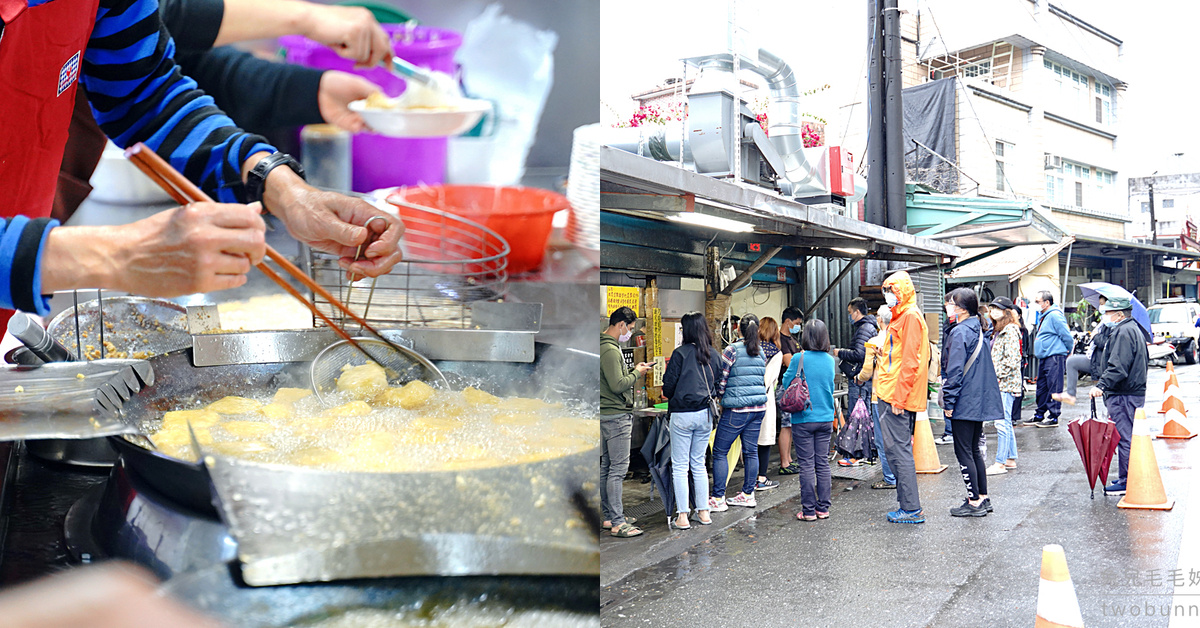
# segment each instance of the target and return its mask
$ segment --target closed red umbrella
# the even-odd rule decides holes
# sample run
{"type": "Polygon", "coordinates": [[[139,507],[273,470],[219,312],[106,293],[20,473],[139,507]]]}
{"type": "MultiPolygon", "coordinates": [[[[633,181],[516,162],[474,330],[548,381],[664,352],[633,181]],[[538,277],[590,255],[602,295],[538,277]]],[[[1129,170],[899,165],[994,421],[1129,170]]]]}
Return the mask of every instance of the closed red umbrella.
{"type": "Polygon", "coordinates": [[[1119,437],[1114,423],[1097,415],[1095,398],[1091,402],[1091,415],[1088,419],[1078,418],[1068,423],[1068,430],[1074,441],[1082,459],[1091,490],[1091,498],[1094,499],[1094,490],[1097,481],[1106,481],[1111,461],[1119,442],[1119,437]]]}

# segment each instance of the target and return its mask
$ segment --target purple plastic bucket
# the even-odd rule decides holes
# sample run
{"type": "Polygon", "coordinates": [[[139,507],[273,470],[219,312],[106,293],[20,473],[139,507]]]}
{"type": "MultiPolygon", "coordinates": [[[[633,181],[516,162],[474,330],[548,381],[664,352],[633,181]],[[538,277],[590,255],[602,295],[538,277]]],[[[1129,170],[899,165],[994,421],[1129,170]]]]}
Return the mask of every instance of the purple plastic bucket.
{"type": "MultiPolygon", "coordinates": [[[[444,182],[448,138],[398,139],[363,132],[352,137],[353,191],[364,192],[396,186],[409,186],[421,183],[435,185],[444,182]]],[[[461,35],[454,31],[420,26],[410,29],[398,24],[384,24],[383,28],[393,37],[395,55],[416,65],[451,74],[455,71],[454,55],[462,41],[461,35]]],[[[407,83],[383,67],[367,70],[355,69],[353,61],[341,57],[324,45],[298,35],[280,37],[279,42],[289,62],[318,69],[343,71],[363,76],[378,85],[387,96],[394,97],[404,92],[407,83]]]]}

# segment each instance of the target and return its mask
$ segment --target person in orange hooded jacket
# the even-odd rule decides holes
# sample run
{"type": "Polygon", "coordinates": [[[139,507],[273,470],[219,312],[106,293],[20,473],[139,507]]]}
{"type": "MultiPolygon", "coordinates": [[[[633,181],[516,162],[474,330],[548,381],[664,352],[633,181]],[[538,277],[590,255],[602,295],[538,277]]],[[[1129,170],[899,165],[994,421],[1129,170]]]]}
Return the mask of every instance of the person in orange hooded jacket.
{"type": "Polygon", "coordinates": [[[886,456],[895,476],[899,509],[888,513],[888,520],[897,523],[923,523],[925,519],[920,505],[911,439],[914,431],[916,412],[926,410],[928,391],[927,387],[930,352],[927,326],[922,313],[916,305],[914,284],[907,272],[899,271],[886,279],[882,287],[884,297],[893,314],[883,346],[875,349],[878,356],[875,378],[875,391],[880,401],[880,424],[886,456]]]}

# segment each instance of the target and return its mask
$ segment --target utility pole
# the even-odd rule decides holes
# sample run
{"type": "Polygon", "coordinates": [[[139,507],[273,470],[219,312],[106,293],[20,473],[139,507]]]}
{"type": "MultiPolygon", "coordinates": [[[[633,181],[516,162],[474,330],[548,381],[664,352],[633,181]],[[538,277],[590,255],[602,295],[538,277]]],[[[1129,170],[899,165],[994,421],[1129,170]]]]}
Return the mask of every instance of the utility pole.
{"type": "Polygon", "coordinates": [[[1152,239],[1152,244],[1156,246],[1158,245],[1156,216],[1154,197],[1154,178],[1157,173],[1157,170],[1150,176],[1148,185],[1149,195],[1150,226],[1152,239]]]}
{"type": "Polygon", "coordinates": [[[906,200],[906,175],[904,161],[902,91],[903,87],[900,36],[901,15],[897,0],[883,0],[884,43],[883,54],[885,87],[884,92],[884,130],[885,134],[886,188],[885,207],[887,228],[902,232],[907,229],[906,200]]]}

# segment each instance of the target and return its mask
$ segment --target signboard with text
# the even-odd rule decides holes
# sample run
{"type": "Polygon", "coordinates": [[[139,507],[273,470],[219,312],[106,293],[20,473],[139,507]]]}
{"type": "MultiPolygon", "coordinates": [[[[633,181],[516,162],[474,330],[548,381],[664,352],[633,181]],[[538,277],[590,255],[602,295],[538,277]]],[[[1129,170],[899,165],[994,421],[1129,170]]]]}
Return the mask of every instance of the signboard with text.
{"type": "Polygon", "coordinates": [[[621,307],[628,307],[634,311],[635,315],[641,317],[640,306],[640,290],[636,287],[628,287],[610,286],[606,288],[606,296],[605,303],[606,311],[605,315],[610,316],[614,312],[621,307]]]}

